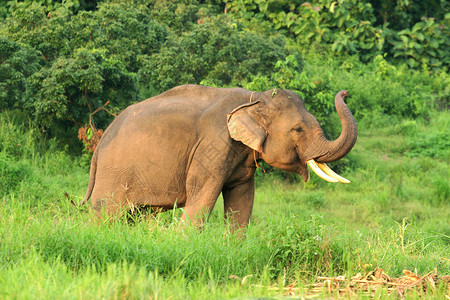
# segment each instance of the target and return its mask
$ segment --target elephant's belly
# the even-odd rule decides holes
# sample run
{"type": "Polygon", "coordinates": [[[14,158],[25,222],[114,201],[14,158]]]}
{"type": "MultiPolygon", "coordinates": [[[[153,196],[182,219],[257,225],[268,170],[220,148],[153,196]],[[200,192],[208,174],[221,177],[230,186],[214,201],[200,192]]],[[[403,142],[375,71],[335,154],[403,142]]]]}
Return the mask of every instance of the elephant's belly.
{"type": "Polygon", "coordinates": [[[161,174],[153,176],[149,174],[148,178],[142,179],[142,177],[136,177],[134,180],[134,184],[128,195],[137,205],[146,205],[154,207],[169,208],[173,208],[175,204],[179,207],[183,207],[186,201],[186,196],[185,181],[181,174],[177,174],[177,176],[171,176],[168,178],[161,174]]]}
{"type": "Polygon", "coordinates": [[[94,201],[100,199],[109,200],[121,205],[127,205],[160,207],[165,209],[172,208],[175,204],[180,207],[183,207],[186,201],[186,182],[182,172],[178,170],[158,170],[158,168],[145,168],[145,163],[139,167],[130,165],[118,167],[104,166],[99,165],[97,171],[96,180],[92,197],[94,201]]]}

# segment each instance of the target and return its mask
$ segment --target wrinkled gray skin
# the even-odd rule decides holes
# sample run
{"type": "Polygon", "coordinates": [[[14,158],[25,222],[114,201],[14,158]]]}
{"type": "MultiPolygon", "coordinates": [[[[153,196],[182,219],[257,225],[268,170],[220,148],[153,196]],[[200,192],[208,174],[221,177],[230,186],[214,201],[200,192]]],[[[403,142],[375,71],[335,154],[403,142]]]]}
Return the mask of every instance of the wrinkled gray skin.
{"type": "Polygon", "coordinates": [[[345,156],[355,144],[357,135],[356,122],[344,101],[347,91],[338,92],[335,103],[343,128],[340,137],[334,141],[327,141],[317,121],[306,109],[302,100],[290,90],[268,91],[259,94],[240,88],[223,89],[192,85],[184,85],[172,89],[164,93],[128,107],[111,124],[104,133],[92,159],[89,185],[83,202],[91,198],[92,207],[100,213],[114,214],[121,210],[139,206],[147,206],[163,210],[173,208],[174,204],[185,209],[183,220],[199,225],[213,208],[221,191],[224,199],[225,218],[232,218],[235,228],[244,227],[248,224],[254,201],[254,175],[256,167],[255,160],[262,160],[279,169],[300,173],[305,181],[310,180],[306,161],[314,159],[318,162],[333,162],[345,156]]]}

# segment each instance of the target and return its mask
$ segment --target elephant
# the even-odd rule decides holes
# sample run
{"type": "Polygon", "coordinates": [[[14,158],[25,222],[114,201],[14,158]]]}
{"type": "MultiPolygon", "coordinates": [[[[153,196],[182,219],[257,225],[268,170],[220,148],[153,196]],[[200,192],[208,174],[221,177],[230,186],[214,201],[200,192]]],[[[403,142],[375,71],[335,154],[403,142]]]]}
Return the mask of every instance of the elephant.
{"type": "Polygon", "coordinates": [[[234,229],[247,228],[254,204],[254,175],[259,161],[263,160],[273,167],[300,174],[305,182],[309,180],[309,167],[322,178],[331,182],[350,182],[333,172],[326,164],[343,158],[353,147],[357,138],[357,126],[353,116],[344,101],[349,92],[342,90],[335,96],[335,106],[342,125],[342,132],[336,140],[331,141],[326,138],[317,120],[305,107],[303,100],[292,91],[274,89],[263,92],[254,92],[241,88],[218,88],[196,85],[183,85],[171,89],[161,94],[130,106],[123,110],[107,128],[93,154],[90,171],[90,179],[83,203],[90,199],[91,206],[98,215],[117,215],[119,211],[141,206],[159,210],[168,210],[175,206],[184,208],[183,221],[201,227],[209,215],[221,192],[224,200],[224,218],[230,221],[234,229]]]}

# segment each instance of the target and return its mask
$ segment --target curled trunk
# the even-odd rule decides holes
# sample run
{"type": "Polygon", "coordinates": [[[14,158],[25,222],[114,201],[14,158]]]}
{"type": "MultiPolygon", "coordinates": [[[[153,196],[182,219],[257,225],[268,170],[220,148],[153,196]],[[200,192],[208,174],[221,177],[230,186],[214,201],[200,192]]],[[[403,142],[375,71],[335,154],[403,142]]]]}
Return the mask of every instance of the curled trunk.
{"type": "Polygon", "coordinates": [[[348,91],[342,90],[335,96],[335,106],[341,122],[342,127],[342,131],[339,137],[333,141],[326,139],[322,132],[321,136],[319,138],[320,152],[321,154],[314,159],[318,162],[323,163],[332,162],[340,159],[346,155],[353,147],[357,139],[357,126],[354,117],[346,104],[345,104],[344,100],[348,95],[348,91]]]}

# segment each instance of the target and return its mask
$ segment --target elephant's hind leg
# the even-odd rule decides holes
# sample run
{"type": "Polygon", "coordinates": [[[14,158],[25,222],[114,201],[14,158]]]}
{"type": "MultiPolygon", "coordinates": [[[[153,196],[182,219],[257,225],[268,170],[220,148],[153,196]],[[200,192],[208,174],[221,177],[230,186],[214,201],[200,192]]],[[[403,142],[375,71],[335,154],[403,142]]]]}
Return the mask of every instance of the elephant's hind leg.
{"type": "Polygon", "coordinates": [[[91,204],[96,216],[100,218],[104,216],[112,217],[115,216],[119,216],[128,210],[129,206],[126,201],[127,197],[125,192],[120,190],[116,191],[113,193],[105,193],[101,194],[99,193],[95,193],[95,189],[91,197],[91,204]]]}

